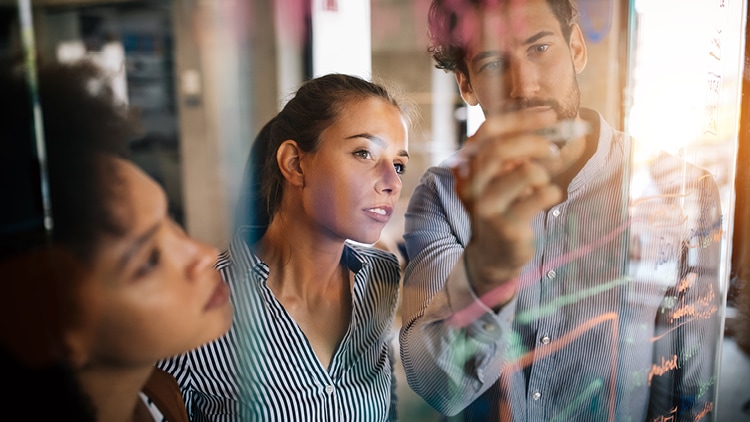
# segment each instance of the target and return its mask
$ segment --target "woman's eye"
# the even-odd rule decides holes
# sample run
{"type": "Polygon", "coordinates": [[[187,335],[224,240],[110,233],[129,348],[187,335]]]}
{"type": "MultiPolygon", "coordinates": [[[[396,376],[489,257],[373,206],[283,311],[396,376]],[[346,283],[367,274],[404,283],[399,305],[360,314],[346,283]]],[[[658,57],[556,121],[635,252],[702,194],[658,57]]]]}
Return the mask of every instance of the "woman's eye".
{"type": "Polygon", "coordinates": [[[354,155],[360,158],[364,159],[368,159],[372,158],[372,154],[367,150],[359,150],[354,152],[354,155]]]}
{"type": "Polygon", "coordinates": [[[401,163],[394,163],[394,167],[396,171],[397,174],[404,174],[406,170],[406,165],[401,163]]]}
{"type": "Polygon", "coordinates": [[[152,271],[157,268],[160,262],[160,252],[158,249],[154,249],[149,255],[148,259],[144,264],[139,267],[136,273],[136,277],[142,277],[146,275],[152,271]]]}

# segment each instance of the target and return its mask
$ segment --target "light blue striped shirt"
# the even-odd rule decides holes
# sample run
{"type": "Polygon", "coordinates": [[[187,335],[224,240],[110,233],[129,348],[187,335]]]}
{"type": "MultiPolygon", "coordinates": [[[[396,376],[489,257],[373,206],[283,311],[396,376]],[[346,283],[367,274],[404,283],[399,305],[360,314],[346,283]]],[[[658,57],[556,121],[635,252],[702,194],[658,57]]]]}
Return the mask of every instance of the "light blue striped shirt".
{"type": "Polygon", "coordinates": [[[351,323],[328,368],[322,366],[300,328],[275,297],[267,285],[270,270],[247,246],[239,233],[233,240],[228,251],[221,255],[217,267],[231,287],[235,314],[234,324],[227,335],[192,352],[161,362],[158,366],[173,374],[180,385],[192,421],[396,421],[396,408],[393,339],[393,323],[396,312],[400,279],[400,267],[395,255],[378,249],[347,243],[341,260],[354,274],[351,323]]]}
{"type": "Polygon", "coordinates": [[[534,217],[531,225],[537,240],[535,255],[522,271],[517,296],[497,313],[485,306],[469,287],[462,256],[471,236],[469,217],[455,193],[453,176],[446,166],[436,166],[427,171],[412,195],[407,212],[405,237],[409,259],[403,289],[403,322],[400,336],[401,356],[410,386],[438,411],[451,416],[465,410],[466,420],[553,421],[642,421],[695,420],[713,411],[720,330],[721,291],[719,287],[721,212],[717,188],[709,174],[666,154],[631,175],[629,140],[591,110],[581,110],[581,114],[599,132],[598,149],[570,184],[567,200],[534,217]]]}

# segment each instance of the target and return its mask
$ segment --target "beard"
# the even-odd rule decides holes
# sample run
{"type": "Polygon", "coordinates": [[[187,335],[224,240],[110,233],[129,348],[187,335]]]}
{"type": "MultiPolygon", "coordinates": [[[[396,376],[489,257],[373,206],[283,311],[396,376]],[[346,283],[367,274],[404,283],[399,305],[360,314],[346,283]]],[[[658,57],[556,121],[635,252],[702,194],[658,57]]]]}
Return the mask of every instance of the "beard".
{"type": "Polygon", "coordinates": [[[577,79],[574,75],[569,84],[567,92],[561,99],[549,98],[531,98],[518,100],[509,104],[504,108],[503,112],[511,112],[536,107],[550,107],[555,111],[559,120],[572,119],[578,116],[580,105],[580,91],[577,79]]]}

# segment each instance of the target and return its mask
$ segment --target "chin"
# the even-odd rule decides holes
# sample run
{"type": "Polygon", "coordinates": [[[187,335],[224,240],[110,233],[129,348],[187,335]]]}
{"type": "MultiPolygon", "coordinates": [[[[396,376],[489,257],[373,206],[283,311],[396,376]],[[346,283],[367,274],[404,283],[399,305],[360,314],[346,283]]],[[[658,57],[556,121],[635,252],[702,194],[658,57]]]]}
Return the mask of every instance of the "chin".
{"type": "Polygon", "coordinates": [[[223,310],[224,317],[223,324],[223,330],[222,335],[228,331],[232,324],[233,320],[234,312],[234,308],[232,302],[229,300],[223,310]]]}
{"type": "Polygon", "coordinates": [[[233,306],[231,302],[227,302],[224,306],[215,310],[216,312],[217,322],[211,326],[213,329],[205,331],[212,335],[204,341],[205,344],[216,339],[226,334],[232,325],[234,310],[233,306]]]}
{"type": "Polygon", "coordinates": [[[370,235],[360,236],[350,239],[355,242],[363,244],[372,245],[373,245],[379,242],[381,236],[380,232],[376,235],[370,235]]]}

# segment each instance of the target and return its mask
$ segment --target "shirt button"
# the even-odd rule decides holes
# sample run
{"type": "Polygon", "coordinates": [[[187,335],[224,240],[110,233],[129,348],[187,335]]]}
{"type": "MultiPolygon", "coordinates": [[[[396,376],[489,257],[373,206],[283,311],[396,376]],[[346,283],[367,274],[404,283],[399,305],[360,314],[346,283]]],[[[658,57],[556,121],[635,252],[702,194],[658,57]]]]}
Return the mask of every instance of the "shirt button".
{"type": "Polygon", "coordinates": [[[495,326],[494,324],[489,323],[485,323],[483,326],[484,329],[489,332],[494,332],[496,327],[495,326]]]}
{"type": "Polygon", "coordinates": [[[547,272],[546,275],[549,279],[554,279],[556,276],[556,272],[553,270],[551,270],[547,272]]]}
{"type": "Polygon", "coordinates": [[[331,394],[332,394],[334,390],[334,386],[330,385],[327,385],[325,388],[325,392],[330,395],[331,394]]]}
{"type": "Polygon", "coordinates": [[[558,217],[560,214],[560,210],[558,209],[554,209],[552,212],[553,217],[558,217]]]}
{"type": "Polygon", "coordinates": [[[541,343],[545,345],[549,344],[551,340],[550,337],[545,335],[541,339],[541,343]]]}
{"type": "Polygon", "coordinates": [[[533,400],[537,401],[538,400],[541,398],[541,393],[539,392],[534,392],[532,396],[533,400]]]}

